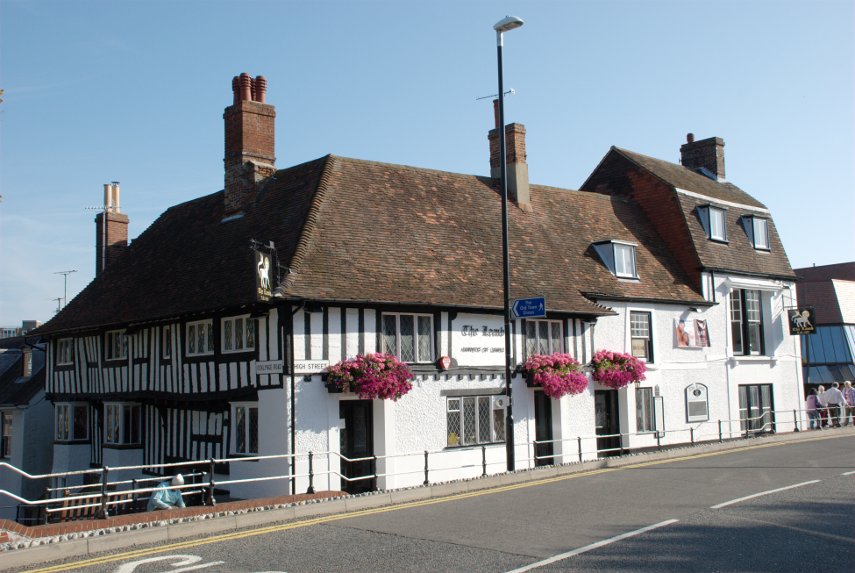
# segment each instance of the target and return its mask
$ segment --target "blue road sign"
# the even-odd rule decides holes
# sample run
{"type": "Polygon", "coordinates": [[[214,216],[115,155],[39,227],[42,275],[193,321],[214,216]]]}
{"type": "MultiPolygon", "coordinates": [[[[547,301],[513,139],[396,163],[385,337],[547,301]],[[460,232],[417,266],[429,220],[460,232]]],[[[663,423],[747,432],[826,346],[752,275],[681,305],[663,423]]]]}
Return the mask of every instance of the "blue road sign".
{"type": "Polygon", "coordinates": [[[518,299],[514,300],[511,309],[512,314],[514,318],[541,318],[546,316],[545,301],[545,297],[531,297],[533,298],[518,299]]]}

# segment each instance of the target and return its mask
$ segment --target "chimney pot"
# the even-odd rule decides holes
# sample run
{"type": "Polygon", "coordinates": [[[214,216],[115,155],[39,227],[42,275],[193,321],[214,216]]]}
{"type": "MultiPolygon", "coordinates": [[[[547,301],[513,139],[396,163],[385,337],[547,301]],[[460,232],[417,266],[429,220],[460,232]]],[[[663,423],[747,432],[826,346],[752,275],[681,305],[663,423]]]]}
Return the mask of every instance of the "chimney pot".
{"type": "Polygon", "coordinates": [[[694,134],[692,133],[688,133],[686,137],[687,137],[687,142],[689,143],[693,143],[695,140],[694,134]]]}
{"type": "Polygon", "coordinates": [[[254,86],[255,88],[255,95],[254,100],[260,103],[266,103],[266,90],[267,84],[266,79],[260,75],[255,78],[254,86]]]}
{"type": "Polygon", "coordinates": [[[246,73],[242,73],[240,76],[240,101],[252,101],[252,78],[246,73]]]}

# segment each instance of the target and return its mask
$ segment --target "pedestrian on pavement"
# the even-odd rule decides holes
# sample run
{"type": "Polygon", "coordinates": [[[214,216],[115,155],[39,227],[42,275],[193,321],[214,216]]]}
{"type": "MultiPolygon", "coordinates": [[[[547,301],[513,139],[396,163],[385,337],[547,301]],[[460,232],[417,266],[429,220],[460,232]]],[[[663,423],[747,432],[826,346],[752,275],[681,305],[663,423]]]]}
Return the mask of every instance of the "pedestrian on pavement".
{"type": "Polygon", "coordinates": [[[844,425],[848,426],[850,423],[855,424],[855,389],[850,381],[846,381],[843,392],[846,402],[844,420],[843,419],[844,425]]]}
{"type": "Polygon", "coordinates": [[[166,480],[158,484],[157,489],[154,491],[149,499],[147,506],[147,511],[160,510],[170,510],[178,507],[184,509],[185,505],[180,489],[170,489],[184,485],[184,479],[181,474],[177,474],[170,480],[166,480]]]}
{"type": "Polygon", "coordinates": [[[829,412],[829,425],[833,425],[839,428],[842,416],[842,408],[845,404],[843,393],[840,391],[838,382],[834,382],[830,388],[823,393],[822,400],[829,412]]]}
{"type": "Polygon", "coordinates": [[[819,402],[818,401],[816,389],[811,389],[806,401],[806,409],[810,425],[810,430],[816,429],[818,430],[822,430],[822,419],[818,409],[819,402]]]}
{"type": "Polygon", "coordinates": [[[820,384],[816,390],[817,394],[816,402],[817,400],[817,408],[819,413],[820,419],[820,428],[828,426],[828,414],[827,410],[823,401],[823,396],[825,392],[825,387],[820,384]]]}

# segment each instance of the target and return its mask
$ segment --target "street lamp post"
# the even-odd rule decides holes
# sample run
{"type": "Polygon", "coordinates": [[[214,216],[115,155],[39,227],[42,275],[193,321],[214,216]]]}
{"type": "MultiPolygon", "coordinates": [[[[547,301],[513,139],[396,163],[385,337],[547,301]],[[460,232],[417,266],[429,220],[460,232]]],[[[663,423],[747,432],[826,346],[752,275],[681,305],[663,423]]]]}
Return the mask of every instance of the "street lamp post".
{"type": "Polygon", "coordinates": [[[510,275],[508,221],[508,203],[504,106],[503,69],[503,33],[512,30],[523,25],[523,20],[512,16],[507,16],[493,26],[497,36],[498,88],[499,109],[500,175],[502,206],[503,277],[504,334],[505,340],[505,390],[508,400],[506,411],[506,447],[507,471],[515,471],[514,433],[512,404],[513,406],[511,377],[512,348],[510,304],[510,275]]]}

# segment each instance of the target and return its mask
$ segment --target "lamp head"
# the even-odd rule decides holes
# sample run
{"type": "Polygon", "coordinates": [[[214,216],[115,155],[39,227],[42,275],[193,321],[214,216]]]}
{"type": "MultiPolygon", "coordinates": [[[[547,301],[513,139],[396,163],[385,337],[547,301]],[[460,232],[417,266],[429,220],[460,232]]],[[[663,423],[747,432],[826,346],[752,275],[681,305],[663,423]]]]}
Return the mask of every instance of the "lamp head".
{"type": "Polygon", "coordinates": [[[507,16],[497,23],[492,27],[499,33],[503,33],[519,27],[523,25],[524,21],[522,19],[512,16],[507,16]]]}

